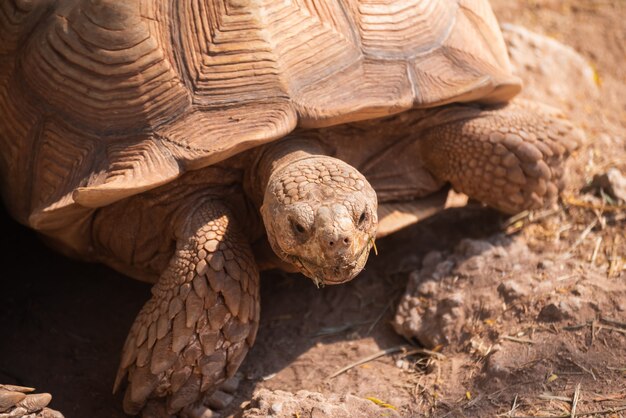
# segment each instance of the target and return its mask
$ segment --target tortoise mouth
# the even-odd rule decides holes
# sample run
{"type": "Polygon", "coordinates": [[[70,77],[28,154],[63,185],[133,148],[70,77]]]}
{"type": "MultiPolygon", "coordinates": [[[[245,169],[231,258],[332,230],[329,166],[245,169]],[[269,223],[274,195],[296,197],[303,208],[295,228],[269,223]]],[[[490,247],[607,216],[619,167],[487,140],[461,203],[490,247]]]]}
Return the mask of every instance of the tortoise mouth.
{"type": "Polygon", "coordinates": [[[287,259],[299,269],[301,273],[310,278],[318,286],[342,284],[351,280],[357,276],[363,269],[368,258],[370,249],[373,247],[373,240],[371,237],[367,242],[352,260],[351,262],[342,262],[332,265],[321,265],[310,259],[291,254],[285,254],[287,259]]]}

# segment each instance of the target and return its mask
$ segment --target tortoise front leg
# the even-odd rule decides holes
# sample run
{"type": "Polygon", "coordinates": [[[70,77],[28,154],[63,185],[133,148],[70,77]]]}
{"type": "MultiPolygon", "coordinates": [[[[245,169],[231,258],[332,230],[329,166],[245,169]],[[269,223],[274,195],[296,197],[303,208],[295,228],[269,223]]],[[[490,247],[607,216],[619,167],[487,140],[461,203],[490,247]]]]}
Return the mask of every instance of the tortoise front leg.
{"type": "Polygon", "coordinates": [[[502,107],[482,108],[458,105],[447,107],[434,115],[431,127],[422,133],[420,140],[420,151],[429,170],[440,179],[450,182],[455,189],[506,213],[512,214],[528,209],[536,209],[553,204],[564,185],[564,162],[571,151],[575,149],[581,139],[581,134],[553,108],[524,100],[519,100],[502,107]]]}
{"type": "Polygon", "coordinates": [[[237,229],[233,216],[226,206],[215,200],[184,209],[175,227],[176,251],[169,264],[152,290],[152,298],[146,303],[134,322],[124,347],[115,387],[128,375],[128,384],[124,401],[124,411],[133,415],[143,411],[144,416],[168,416],[181,413],[192,416],[201,415],[203,409],[193,406],[197,401],[216,390],[219,384],[234,374],[255,339],[259,315],[259,275],[249,245],[237,229]]]}
{"type": "Polygon", "coordinates": [[[20,418],[25,417],[50,418],[64,418],[60,412],[47,408],[52,398],[50,394],[46,393],[34,394],[30,394],[34,389],[25,387],[10,385],[4,385],[0,384],[0,417],[11,417],[20,418]]]}

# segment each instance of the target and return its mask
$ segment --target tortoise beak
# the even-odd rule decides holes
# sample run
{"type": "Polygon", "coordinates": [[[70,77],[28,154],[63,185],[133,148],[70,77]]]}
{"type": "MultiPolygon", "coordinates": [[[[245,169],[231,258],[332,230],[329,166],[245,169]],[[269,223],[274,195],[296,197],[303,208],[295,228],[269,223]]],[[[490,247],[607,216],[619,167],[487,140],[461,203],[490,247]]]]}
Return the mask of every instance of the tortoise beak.
{"type": "Polygon", "coordinates": [[[311,260],[299,259],[297,263],[302,273],[313,280],[316,285],[320,286],[341,284],[349,281],[356,277],[363,269],[367,261],[370,250],[374,244],[372,239],[366,241],[354,257],[351,257],[349,261],[342,257],[336,258],[336,262],[332,263],[326,261],[321,265],[311,260]]]}

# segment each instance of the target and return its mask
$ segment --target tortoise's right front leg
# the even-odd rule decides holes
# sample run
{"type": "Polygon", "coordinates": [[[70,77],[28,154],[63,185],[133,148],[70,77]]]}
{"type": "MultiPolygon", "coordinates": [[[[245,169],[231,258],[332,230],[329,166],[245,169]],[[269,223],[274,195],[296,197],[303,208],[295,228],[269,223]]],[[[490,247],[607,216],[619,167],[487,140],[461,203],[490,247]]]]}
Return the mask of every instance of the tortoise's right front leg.
{"type": "Polygon", "coordinates": [[[213,392],[219,384],[235,373],[254,340],[258,326],[259,310],[258,271],[249,245],[237,229],[231,213],[225,205],[215,201],[208,201],[181,211],[175,226],[176,251],[169,264],[152,290],[152,298],[146,303],[134,322],[124,347],[115,389],[127,374],[128,384],[124,401],[124,411],[133,415],[143,412],[145,416],[169,415],[183,413],[190,416],[202,414],[193,404],[204,396],[213,392]]]}

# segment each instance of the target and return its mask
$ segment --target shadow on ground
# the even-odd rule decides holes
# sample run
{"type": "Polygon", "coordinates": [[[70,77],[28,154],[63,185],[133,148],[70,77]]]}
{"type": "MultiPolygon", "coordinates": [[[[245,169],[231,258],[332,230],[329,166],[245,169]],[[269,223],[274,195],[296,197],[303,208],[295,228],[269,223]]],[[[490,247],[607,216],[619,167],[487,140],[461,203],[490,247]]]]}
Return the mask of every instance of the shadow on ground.
{"type": "MultiPolygon", "coordinates": [[[[53,407],[62,411],[67,418],[80,417],[106,418],[123,417],[120,394],[113,395],[111,391],[121,348],[130,325],[143,303],[149,296],[149,285],[135,281],[103,266],[70,260],[47,248],[33,232],[17,224],[4,211],[0,215],[0,239],[4,250],[0,255],[3,268],[0,297],[0,382],[29,386],[53,393],[53,407]]],[[[485,209],[457,209],[450,210],[377,243],[380,256],[372,256],[364,273],[347,285],[318,289],[304,276],[265,272],[262,279],[262,317],[257,342],[241,369],[244,377],[235,406],[249,399],[258,382],[278,374],[273,386],[280,387],[282,382],[304,389],[320,383],[329,372],[345,365],[345,359],[339,356],[319,360],[317,365],[309,358],[299,364],[299,358],[314,346],[329,345],[337,342],[370,339],[380,348],[401,344],[403,340],[393,332],[389,322],[406,282],[406,272],[419,266],[421,256],[430,250],[451,247],[461,238],[487,236],[498,227],[499,214],[485,209]],[[290,372],[280,374],[288,367],[290,372]]]]}

